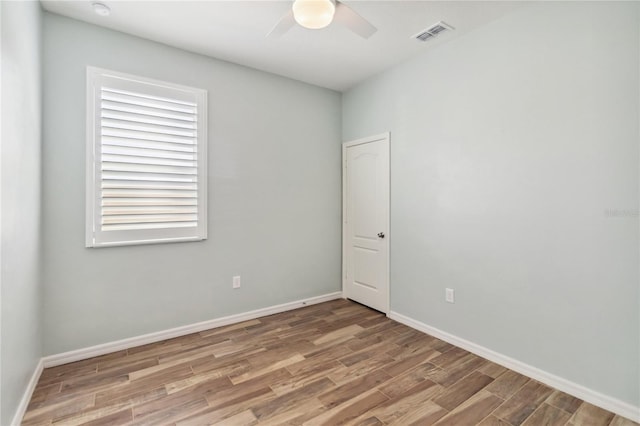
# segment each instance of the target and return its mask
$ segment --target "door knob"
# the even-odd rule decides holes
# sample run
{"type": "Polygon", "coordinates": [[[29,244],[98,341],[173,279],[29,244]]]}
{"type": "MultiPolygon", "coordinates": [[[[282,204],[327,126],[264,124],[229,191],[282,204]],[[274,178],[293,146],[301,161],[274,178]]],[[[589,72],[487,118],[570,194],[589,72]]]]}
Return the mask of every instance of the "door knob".
{"type": "Polygon", "coordinates": [[[380,238],[384,238],[385,236],[386,235],[382,232],[381,232],[376,235],[380,238]]]}

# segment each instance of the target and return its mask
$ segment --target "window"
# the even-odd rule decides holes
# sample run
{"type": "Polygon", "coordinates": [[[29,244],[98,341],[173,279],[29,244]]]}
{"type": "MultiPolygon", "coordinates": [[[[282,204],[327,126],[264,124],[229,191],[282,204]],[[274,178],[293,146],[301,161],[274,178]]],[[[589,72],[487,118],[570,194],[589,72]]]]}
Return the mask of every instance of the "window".
{"type": "Polygon", "coordinates": [[[86,246],[90,247],[202,240],[207,238],[206,193],[207,91],[89,67],[87,71],[87,181],[86,246]]]}

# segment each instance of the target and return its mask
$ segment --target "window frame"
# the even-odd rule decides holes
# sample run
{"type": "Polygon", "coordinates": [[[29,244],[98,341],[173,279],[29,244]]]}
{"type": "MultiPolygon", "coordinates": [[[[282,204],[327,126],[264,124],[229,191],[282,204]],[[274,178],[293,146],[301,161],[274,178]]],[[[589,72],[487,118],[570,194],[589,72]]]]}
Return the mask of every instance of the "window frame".
{"type": "Polygon", "coordinates": [[[207,106],[207,90],[109,70],[88,65],[86,71],[86,111],[87,115],[86,126],[86,191],[85,244],[87,248],[93,248],[178,242],[201,241],[207,239],[207,162],[207,123],[208,119],[207,106]],[[114,83],[118,86],[131,87],[133,91],[150,96],[165,97],[178,100],[182,97],[196,103],[196,118],[197,130],[195,148],[196,155],[197,181],[196,196],[197,202],[196,227],[171,227],[155,229],[141,229],[106,231],[100,229],[102,221],[102,206],[101,135],[100,98],[105,82],[114,83]],[[166,96],[167,93],[181,96],[176,97],[166,96]]]}

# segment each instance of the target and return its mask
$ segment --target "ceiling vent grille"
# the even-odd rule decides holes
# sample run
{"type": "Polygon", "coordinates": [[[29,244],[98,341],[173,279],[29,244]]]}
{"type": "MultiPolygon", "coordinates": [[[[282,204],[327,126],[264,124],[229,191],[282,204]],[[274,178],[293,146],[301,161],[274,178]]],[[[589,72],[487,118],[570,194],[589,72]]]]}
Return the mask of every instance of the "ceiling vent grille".
{"type": "Polygon", "coordinates": [[[444,22],[441,21],[411,37],[423,42],[428,41],[444,31],[453,30],[454,28],[444,22]]]}

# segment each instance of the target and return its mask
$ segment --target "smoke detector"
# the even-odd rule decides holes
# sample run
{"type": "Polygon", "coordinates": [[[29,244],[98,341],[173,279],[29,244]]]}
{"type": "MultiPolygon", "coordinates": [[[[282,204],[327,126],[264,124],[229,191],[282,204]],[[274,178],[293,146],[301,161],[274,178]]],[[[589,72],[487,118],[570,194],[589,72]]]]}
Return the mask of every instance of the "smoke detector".
{"type": "Polygon", "coordinates": [[[96,3],[92,3],[92,5],[94,12],[98,15],[103,16],[105,17],[110,15],[111,11],[109,7],[102,3],[94,2],[96,3]]]}

